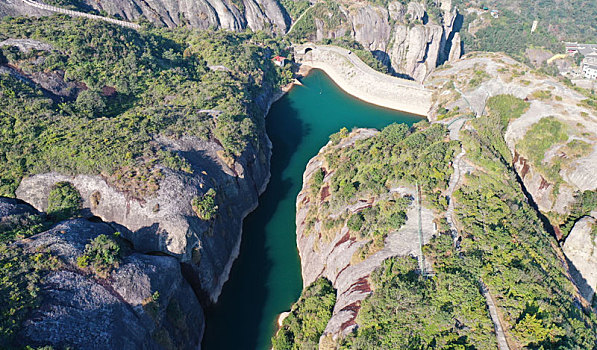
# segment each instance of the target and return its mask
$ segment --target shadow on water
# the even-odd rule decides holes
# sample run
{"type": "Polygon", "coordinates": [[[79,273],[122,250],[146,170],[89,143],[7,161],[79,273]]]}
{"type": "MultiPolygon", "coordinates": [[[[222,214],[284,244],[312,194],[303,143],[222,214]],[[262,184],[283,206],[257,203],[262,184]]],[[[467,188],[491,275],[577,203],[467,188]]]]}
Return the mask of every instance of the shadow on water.
{"type": "MultiPolygon", "coordinates": [[[[283,172],[288,167],[290,159],[307,133],[308,129],[300,119],[296,110],[289,107],[290,103],[281,103],[286,106],[283,118],[267,118],[266,123],[267,132],[272,142],[273,149],[271,161],[271,177],[267,189],[259,199],[259,207],[245,218],[240,253],[232,268],[229,280],[224,286],[219,302],[206,309],[206,330],[202,347],[207,350],[226,349],[256,349],[258,340],[255,334],[258,334],[265,302],[269,296],[267,287],[268,277],[271,272],[272,262],[267,251],[265,225],[270,222],[281,201],[289,195],[295,179],[283,178],[283,172]]],[[[276,113],[275,105],[270,113],[276,113]]]]}
{"type": "Polygon", "coordinates": [[[266,120],[267,132],[272,142],[271,179],[266,191],[259,199],[259,207],[245,219],[240,254],[232,269],[229,280],[224,287],[218,303],[206,309],[206,332],[202,346],[204,350],[267,350],[270,346],[269,340],[275,331],[277,314],[288,309],[298,298],[302,287],[300,263],[296,246],[295,207],[296,196],[301,189],[303,173],[308,162],[329,139],[329,135],[344,127],[350,128],[354,126],[375,128],[379,129],[394,122],[413,124],[422,118],[370,105],[348,95],[338,88],[322,71],[315,70],[303,80],[303,86],[298,86],[273,105],[266,120]]]}

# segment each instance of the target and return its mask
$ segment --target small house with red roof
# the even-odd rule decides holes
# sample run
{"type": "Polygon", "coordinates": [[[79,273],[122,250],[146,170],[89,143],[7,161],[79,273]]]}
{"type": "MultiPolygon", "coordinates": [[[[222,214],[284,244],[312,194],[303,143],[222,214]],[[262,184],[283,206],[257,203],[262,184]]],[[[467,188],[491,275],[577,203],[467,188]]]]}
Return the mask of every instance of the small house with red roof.
{"type": "Polygon", "coordinates": [[[283,67],[285,65],[286,61],[286,57],[280,56],[276,55],[278,56],[273,57],[272,60],[276,66],[283,67]]]}

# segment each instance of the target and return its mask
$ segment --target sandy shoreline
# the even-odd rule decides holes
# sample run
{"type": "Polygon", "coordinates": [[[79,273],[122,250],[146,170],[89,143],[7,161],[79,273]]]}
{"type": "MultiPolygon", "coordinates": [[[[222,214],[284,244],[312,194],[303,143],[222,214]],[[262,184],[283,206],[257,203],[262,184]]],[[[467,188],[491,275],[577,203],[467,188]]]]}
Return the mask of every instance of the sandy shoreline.
{"type": "Polygon", "coordinates": [[[339,87],[347,93],[365,102],[387,108],[414,114],[426,117],[431,107],[432,92],[419,83],[391,76],[374,70],[349,51],[341,48],[329,46],[317,46],[311,44],[295,48],[296,61],[301,64],[299,74],[305,76],[314,68],[323,70],[339,87]],[[305,53],[303,52],[309,48],[314,48],[305,53]]]}

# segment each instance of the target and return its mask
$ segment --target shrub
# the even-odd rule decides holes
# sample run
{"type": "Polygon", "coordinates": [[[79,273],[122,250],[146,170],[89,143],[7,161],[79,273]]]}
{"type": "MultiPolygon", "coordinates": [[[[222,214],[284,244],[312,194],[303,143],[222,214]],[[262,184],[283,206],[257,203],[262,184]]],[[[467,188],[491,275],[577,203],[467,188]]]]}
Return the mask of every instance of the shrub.
{"type": "Polygon", "coordinates": [[[199,218],[203,220],[208,221],[213,219],[217,213],[218,207],[215,200],[216,196],[216,191],[211,187],[204,195],[197,197],[193,198],[192,203],[192,207],[194,211],[199,218]]]}
{"type": "Polygon", "coordinates": [[[40,305],[40,282],[49,270],[55,270],[61,266],[60,260],[54,256],[41,252],[30,254],[18,246],[0,243],[0,300],[3,300],[0,304],[0,348],[4,349],[21,348],[11,346],[22,326],[23,321],[27,318],[31,310],[40,305]]]}
{"type": "Polygon", "coordinates": [[[72,184],[68,182],[58,182],[51,188],[48,198],[48,202],[47,213],[58,221],[70,218],[77,214],[81,207],[82,202],[80,194],[72,184]]]}
{"type": "Polygon", "coordinates": [[[352,231],[356,232],[360,231],[363,225],[364,221],[365,221],[363,216],[362,213],[355,213],[348,219],[347,223],[347,227],[352,231]]]}
{"type": "Polygon", "coordinates": [[[120,254],[120,246],[114,239],[104,234],[101,234],[95,238],[88,244],[86,246],[83,255],[77,258],[77,265],[82,268],[91,267],[95,274],[102,278],[106,278],[112,270],[114,268],[118,267],[120,254]]]}

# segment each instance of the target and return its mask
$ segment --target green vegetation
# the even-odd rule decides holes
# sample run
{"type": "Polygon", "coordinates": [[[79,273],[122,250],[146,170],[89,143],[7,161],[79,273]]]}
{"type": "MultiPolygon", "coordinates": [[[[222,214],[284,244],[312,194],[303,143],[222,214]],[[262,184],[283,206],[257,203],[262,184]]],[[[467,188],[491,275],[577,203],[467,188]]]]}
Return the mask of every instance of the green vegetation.
{"type": "MultiPolygon", "coordinates": [[[[481,28],[473,36],[464,30],[463,37],[467,50],[500,51],[529,62],[524,53],[527,48],[545,48],[554,53],[561,53],[565,50],[561,41],[567,41],[587,43],[596,43],[597,31],[594,20],[597,16],[597,8],[594,4],[581,0],[532,0],[528,1],[518,0],[499,0],[487,4],[491,10],[496,9],[500,11],[498,19],[492,18],[487,13],[482,16],[490,24],[481,28]],[[532,22],[538,19],[538,26],[535,32],[531,33],[532,22]]],[[[470,14],[465,17],[463,28],[467,28],[469,23],[477,18],[477,14],[470,14]]],[[[463,12],[465,6],[462,0],[454,4],[463,12]]],[[[546,65],[544,69],[551,70],[546,65]]]]}
{"type": "MultiPolygon", "coordinates": [[[[500,8],[500,14],[498,19],[492,18],[487,15],[490,25],[481,28],[472,35],[467,31],[462,32],[466,48],[470,51],[475,51],[504,52],[520,60],[529,61],[525,56],[525,49],[533,47],[543,47],[553,52],[564,52],[563,44],[551,33],[546,30],[547,26],[546,22],[540,22],[537,32],[531,33],[531,28],[534,17],[521,14],[500,8]]],[[[469,23],[477,17],[469,15],[465,17],[463,28],[467,28],[469,23]]],[[[558,6],[554,4],[554,8],[558,6]]]]}
{"type": "Polygon", "coordinates": [[[10,348],[21,326],[22,322],[26,319],[29,312],[39,306],[40,302],[39,289],[39,282],[48,272],[59,268],[62,264],[57,258],[40,251],[32,253],[28,252],[17,246],[2,242],[0,246],[0,297],[2,301],[0,308],[0,348],[10,348]]]}
{"type": "Polygon", "coordinates": [[[576,41],[586,43],[588,42],[597,43],[597,28],[594,21],[597,16],[597,9],[593,3],[580,0],[565,0],[561,1],[555,0],[497,0],[494,5],[500,10],[507,9],[518,14],[518,19],[530,25],[534,19],[539,21],[539,31],[546,27],[548,33],[553,36],[562,41],[576,41]]]}
{"type": "Polygon", "coordinates": [[[490,115],[473,120],[474,131],[463,130],[463,144],[471,161],[484,169],[467,176],[465,185],[455,192],[456,211],[462,230],[461,256],[465,267],[487,285],[501,313],[505,330],[520,347],[539,348],[594,348],[597,320],[594,314],[584,312],[576,306],[574,288],[556,251],[557,247],[553,238],[545,229],[536,210],[531,207],[524,196],[516,174],[511,166],[511,161],[503,136],[507,122],[502,114],[490,109],[490,115]]]}
{"type": "Polygon", "coordinates": [[[27,54],[10,47],[1,48],[4,59],[24,73],[41,75],[64,71],[65,81],[73,83],[72,91],[79,92],[76,98],[47,98],[42,91],[6,74],[0,75],[0,152],[0,195],[12,196],[22,177],[53,170],[65,174],[102,174],[113,184],[134,189],[133,196],[149,196],[157,189],[161,173],[155,169],[160,164],[182,172],[191,172],[188,163],[156,141],[157,136],[176,138],[190,136],[219,141],[225,149],[227,157],[238,157],[249,148],[260,150],[264,131],[260,96],[272,88],[287,82],[290,67],[276,68],[270,60],[267,52],[285,55],[288,43],[282,39],[274,39],[263,33],[241,33],[157,29],[139,32],[101,22],[55,16],[42,18],[8,18],[0,23],[0,40],[8,38],[29,38],[53,44],[55,50],[44,52],[33,51],[27,54]],[[230,71],[211,70],[209,66],[226,66],[230,71]],[[217,118],[202,110],[222,111],[217,118]],[[139,184],[154,183],[144,187],[139,184]]]}
{"type": "Polygon", "coordinates": [[[211,187],[205,194],[198,197],[193,198],[192,203],[192,207],[197,216],[201,219],[207,221],[212,220],[216,216],[218,208],[215,198],[216,198],[216,191],[211,187]]]}
{"type": "Polygon", "coordinates": [[[90,267],[96,275],[102,278],[107,278],[113,268],[117,268],[120,260],[120,247],[115,239],[104,234],[101,234],[95,238],[88,244],[85,247],[84,254],[77,258],[77,265],[81,268],[85,268],[90,267]]]}
{"type": "Polygon", "coordinates": [[[534,167],[544,174],[547,180],[555,184],[555,190],[559,189],[559,185],[562,181],[560,174],[560,170],[563,163],[560,157],[555,157],[548,162],[544,162],[545,154],[552,147],[557,144],[565,143],[569,138],[566,125],[559,121],[554,117],[547,117],[541,119],[530,128],[522,139],[517,145],[517,150],[531,161],[534,167]]]}
{"type": "Polygon", "coordinates": [[[507,124],[510,120],[515,119],[521,116],[529,107],[529,103],[512,95],[496,95],[489,98],[487,102],[487,106],[491,111],[492,115],[495,115],[495,117],[499,118],[501,124],[507,124]]]}
{"type": "MultiPolygon", "coordinates": [[[[372,295],[363,302],[356,321],[358,326],[354,333],[340,341],[339,348],[352,349],[443,348],[472,349],[496,349],[495,336],[480,287],[485,284],[498,309],[504,329],[512,345],[518,348],[545,349],[594,348],[597,340],[597,316],[589,310],[582,309],[576,298],[576,291],[563,264],[557,244],[545,227],[539,213],[528,203],[512,165],[512,157],[503,137],[509,121],[520,116],[528,107],[528,103],[509,95],[501,95],[490,98],[488,114],[470,121],[470,127],[461,131],[463,146],[477,170],[465,178],[461,186],[452,196],[460,235],[459,248],[455,248],[445,220],[438,223],[440,233],[424,247],[425,258],[431,265],[432,275],[425,278],[420,275],[416,261],[408,256],[388,259],[371,277],[372,295]]],[[[418,180],[424,191],[426,204],[440,203],[442,196],[440,189],[445,189],[445,176],[433,177],[435,166],[440,174],[444,168],[424,157],[429,151],[440,164],[452,159],[454,150],[444,138],[445,130],[439,125],[427,126],[423,123],[412,130],[396,125],[387,128],[378,135],[326,154],[327,164],[326,172],[334,171],[329,183],[323,182],[322,189],[329,185],[331,190],[329,201],[317,205],[325,210],[334,206],[334,202],[353,204],[355,198],[379,197],[393,186],[418,180]],[[384,165],[381,176],[368,170],[380,162],[384,165]],[[431,152],[443,144],[449,152],[431,152]],[[419,162],[428,166],[418,171],[419,162]],[[341,190],[344,186],[353,187],[347,192],[341,190]],[[367,171],[367,176],[358,177],[362,171],[367,171]]],[[[344,218],[351,230],[369,230],[368,207],[344,218]]],[[[597,194],[588,191],[577,197],[578,217],[597,207],[597,194]]],[[[544,139],[559,140],[549,119],[542,130],[552,136],[544,139]]],[[[345,131],[333,136],[335,144],[348,136],[345,131]]],[[[339,224],[322,221],[323,232],[328,225],[337,228],[339,224]]],[[[585,146],[573,144],[567,147],[582,152],[585,146]]],[[[446,206],[436,205],[438,211],[443,212],[446,206]]],[[[536,147],[544,147],[542,140],[536,147]]]]}
{"type": "Polygon", "coordinates": [[[476,280],[467,271],[458,258],[452,246],[452,238],[448,235],[439,235],[426,250],[427,254],[435,253],[434,268],[437,268],[436,275],[430,278],[424,278],[418,273],[417,260],[411,257],[397,257],[386,260],[371,276],[373,294],[364,301],[357,318],[358,329],[343,341],[341,349],[426,349],[430,348],[453,349],[495,349],[497,346],[493,332],[493,325],[490,319],[476,280]]]}
{"type": "Polygon", "coordinates": [[[348,23],[348,19],[340,10],[339,3],[332,1],[327,1],[323,2],[318,2],[297,22],[296,22],[292,31],[289,35],[290,39],[294,42],[303,42],[316,40],[315,35],[317,28],[315,22],[316,19],[322,21],[324,25],[323,31],[325,32],[336,29],[342,25],[348,23]]]}
{"type": "Polygon", "coordinates": [[[70,182],[57,182],[51,189],[48,196],[48,202],[47,213],[58,221],[67,219],[77,214],[80,209],[82,204],[82,200],[80,195],[76,188],[70,182]]]}
{"type": "MultiPolygon", "coordinates": [[[[575,194],[575,201],[570,210],[570,213],[558,222],[558,226],[562,239],[565,239],[569,234],[578,220],[585,216],[590,214],[592,211],[597,210],[597,191],[587,191],[575,194]]],[[[597,232],[597,225],[595,225],[592,230],[597,232]]],[[[560,218],[550,218],[551,220],[556,221],[560,218]]]]}
{"type": "Polygon", "coordinates": [[[301,14],[305,12],[310,6],[310,2],[307,0],[280,0],[280,4],[284,7],[292,20],[295,21],[299,18],[301,14]]]}
{"type": "Polygon", "coordinates": [[[333,39],[323,39],[320,43],[327,45],[333,45],[337,46],[342,47],[351,51],[355,54],[366,64],[372,68],[380,72],[384,73],[388,73],[388,67],[375,57],[372,52],[366,49],[358,42],[348,38],[337,38],[333,39]]]}
{"type": "Polygon", "coordinates": [[[299,300],[293,306],[287,318],[283,321],[281,329],[278,332],[272,339],[273,350],[292,350],[317,349],[319,340],[332,314],[332,311],[336,301],[336,292],[330,282],[324,278],[320,278],[304,290],[299,300]]]}
{"type": "Polygon", "coordinates": [[[47,223],[44,217],[39,215],[22,214],[24,215],[14,215],[3,217],[0,221],[0,244],[4,242],[10,242],[18,239],[22,239],[33,235],[42,231],[47,227],[47,223]]]}
{"type": "MultiPolygon", "coordinates": [[[[439,209],[446,205],[446,200],[436,199],[440,192],[446,188],[452,170],[448,164],[458,146],[458,142],[449,142],[445,140],[446,128],[439,124],[420,123],[411,130],[403,124],[392,124],[373,137],[355,142],[354,146],[343,148],[331,147],[324,155],[326,163],[325,168],[317,170],[311,178],[311,185],[309,193],[311,206],[305,219],[306,225],[305,234],[309,234],[314,228],[317,221],[323,223],[321,231],[322,240],[330,241],[344,224],[349,228],[351,237],[368,242],[354,255],[354,263],[362,260],[381,249],[388,234],[397,230],[406,222],[406,211],[414,198],[389,192],[391,188],[399,186],[413,187],[418,182],[431,201],[427,204],[439,209]],[[360,208],[353,212],[345,208],[356,204],[360,208]],[[324,173],[332,173],[328,180],[322,182],[324,173]]],[[[343,138],[349,137],[348,129],[343,129],[329,137],[333,145],[337,145],[343,138]]]]}
{"type": "Polygon", "coordinates": [[[531,161],[536,165],[539,166],[543,160],[546,151],[556,144],[568,141],[567,126],[554,117],[546,117],[541,119],[530,128],[518,145],[521,152],[528,156],[531,161]]]}

